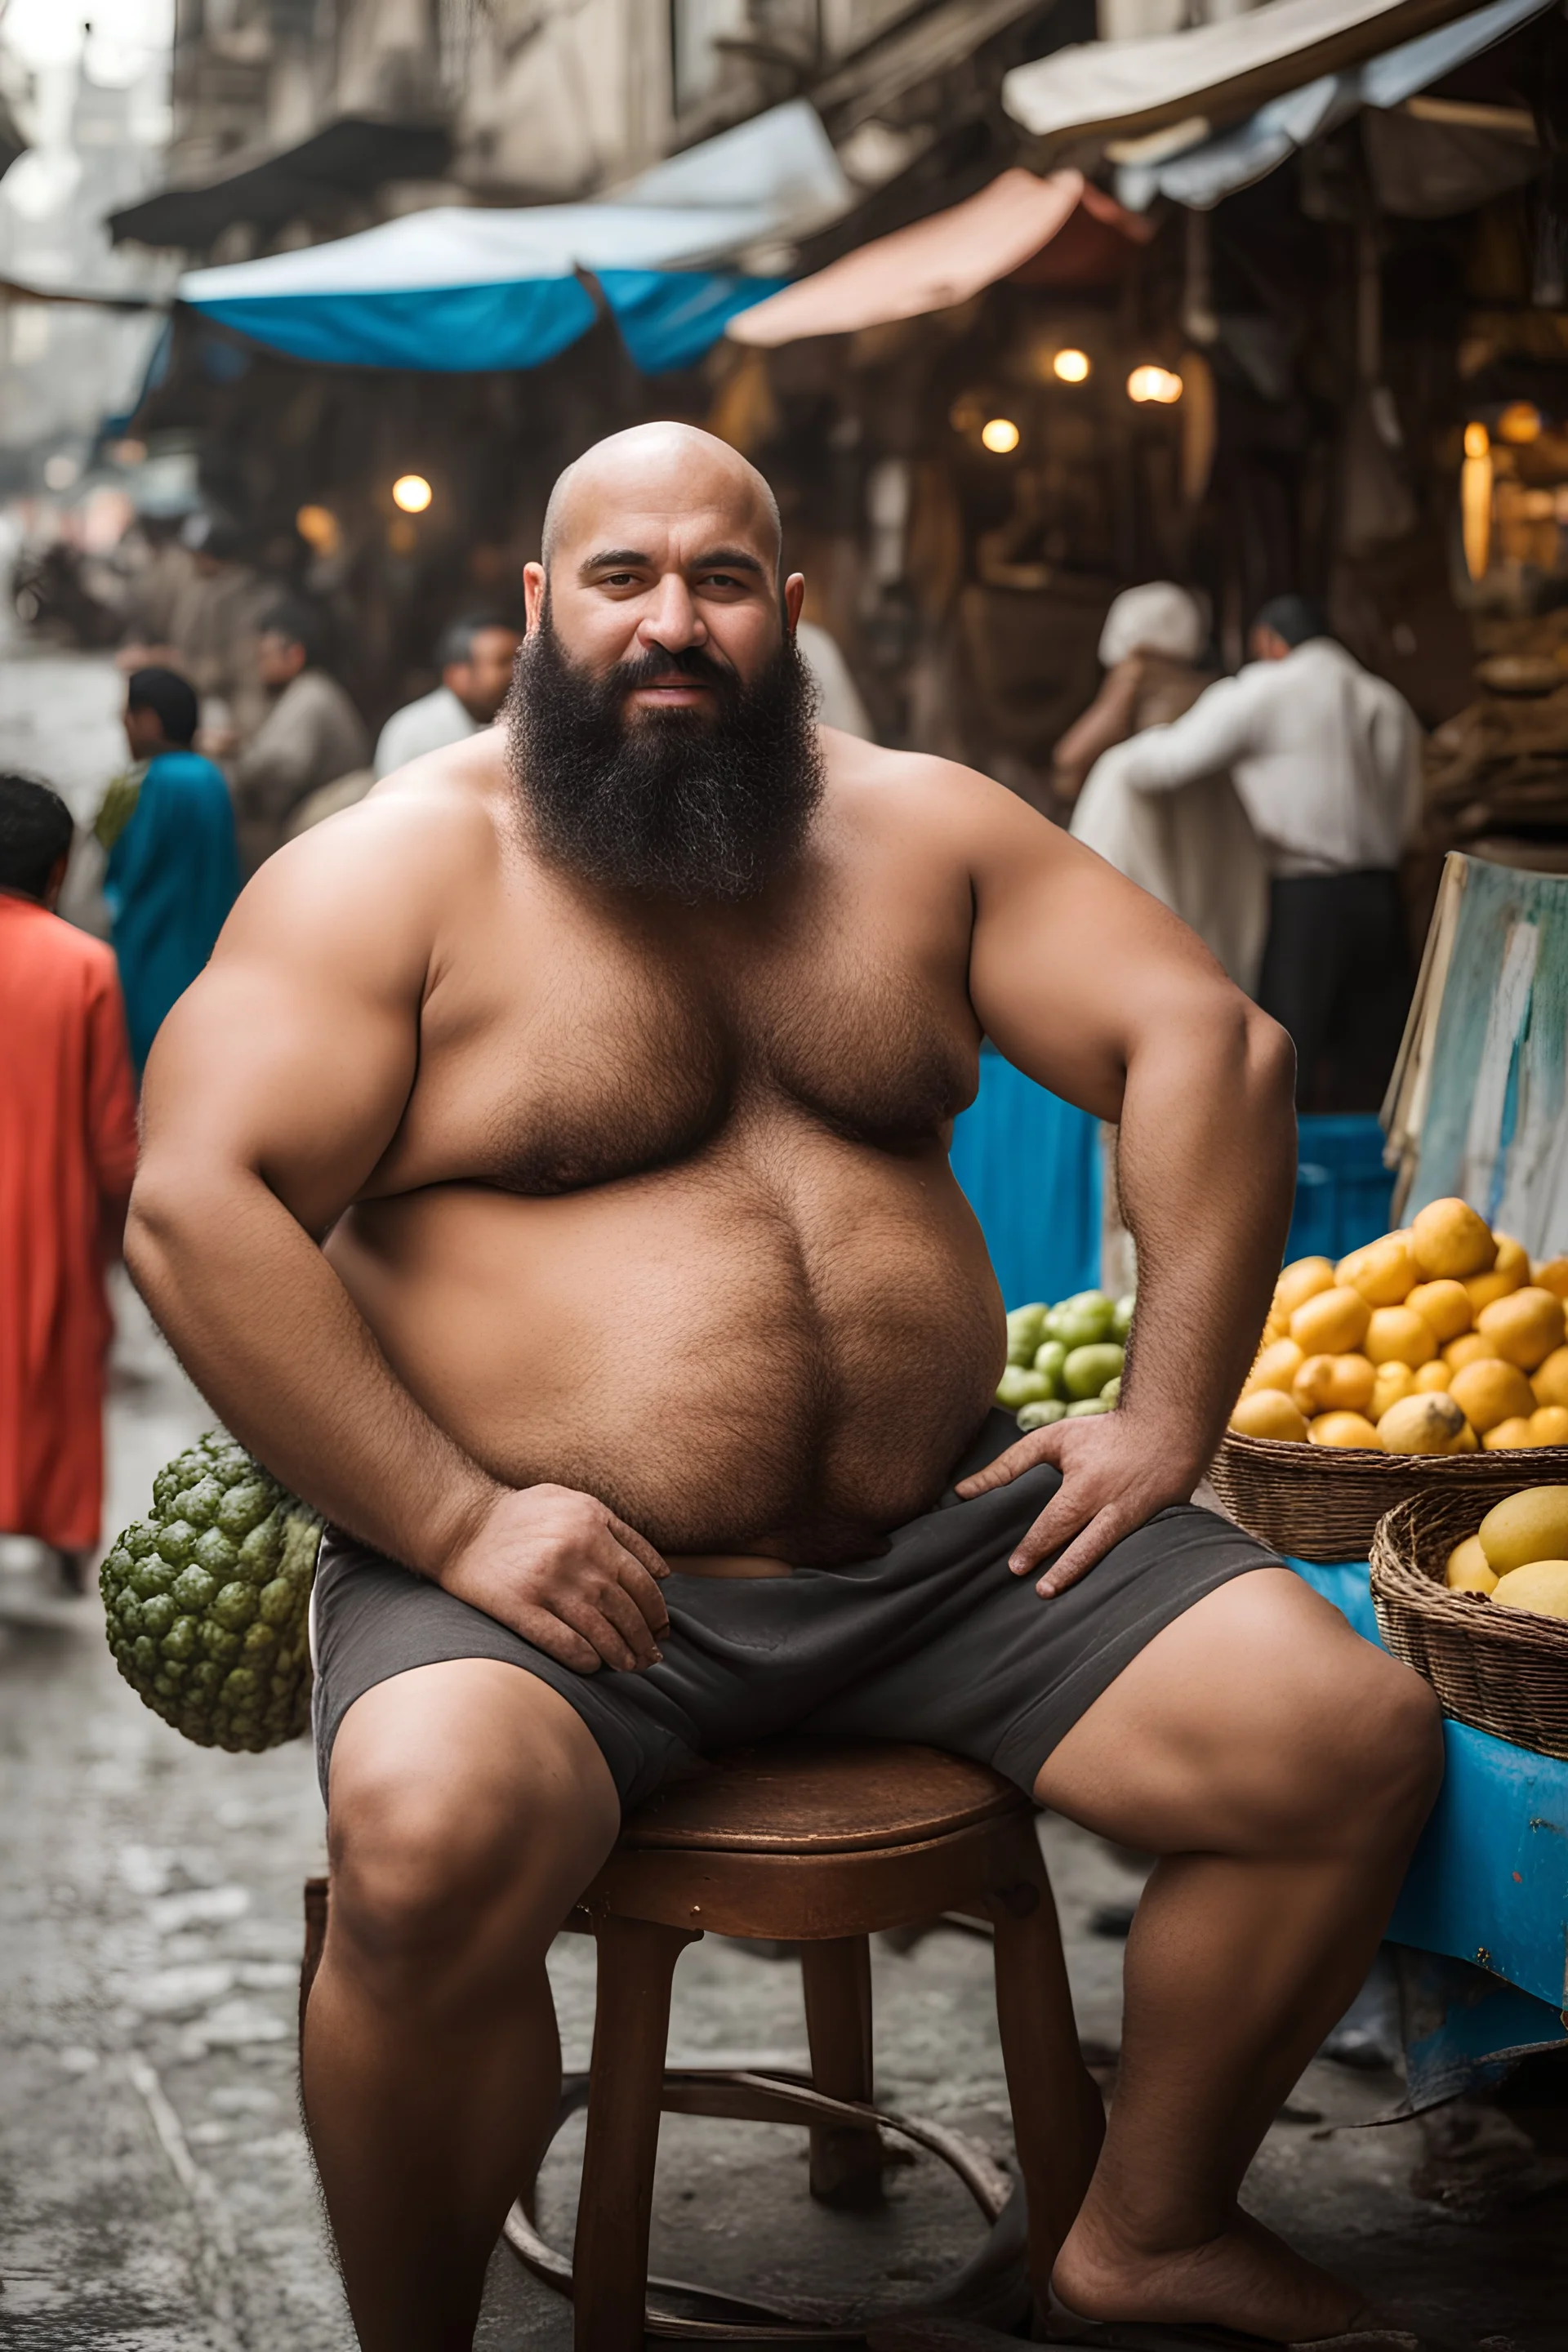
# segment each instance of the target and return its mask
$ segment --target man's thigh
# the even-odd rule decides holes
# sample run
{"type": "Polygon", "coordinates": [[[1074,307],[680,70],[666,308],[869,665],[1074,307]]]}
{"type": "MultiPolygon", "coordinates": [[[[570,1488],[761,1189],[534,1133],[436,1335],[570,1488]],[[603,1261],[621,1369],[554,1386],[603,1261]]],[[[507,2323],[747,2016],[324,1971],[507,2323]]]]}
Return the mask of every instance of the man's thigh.
{"type": "Polygon", "coordinates": [[[1035,1786],[1037,1801],[1117,1842],[1157,1852],[1265,1853],[1321,1835],[1331,1843],[1346,1824],[1384,1805],[1394,1783],[1428,1775],[1438,1734],[1433,1694],[1418,1676],[1353,1632],[1341,1614],[1289,1570],[1276,1567],[1226,1584],[1195,1603],[1140,1652],[1046,1758],[1035,1786]]]}

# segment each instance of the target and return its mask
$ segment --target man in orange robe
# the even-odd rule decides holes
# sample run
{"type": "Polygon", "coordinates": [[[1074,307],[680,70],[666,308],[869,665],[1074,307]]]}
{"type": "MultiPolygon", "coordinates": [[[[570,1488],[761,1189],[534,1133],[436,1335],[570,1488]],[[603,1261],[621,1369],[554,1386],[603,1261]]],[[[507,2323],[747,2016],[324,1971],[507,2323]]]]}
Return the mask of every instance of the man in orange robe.
{"type": "Polygon", "coordinates": [[[34,1537],[54,1549],[67,1587],[83,1590],[88,1559],[100,1535],[104,1363],[111,1329],[104,1274],[119,1251],[136,1155],[135,1102],[121,992],[111,951],[53,913],[68,859],[73,826],[65,803],[42,782],[0,774],[0,1531],[34,1537]]]}

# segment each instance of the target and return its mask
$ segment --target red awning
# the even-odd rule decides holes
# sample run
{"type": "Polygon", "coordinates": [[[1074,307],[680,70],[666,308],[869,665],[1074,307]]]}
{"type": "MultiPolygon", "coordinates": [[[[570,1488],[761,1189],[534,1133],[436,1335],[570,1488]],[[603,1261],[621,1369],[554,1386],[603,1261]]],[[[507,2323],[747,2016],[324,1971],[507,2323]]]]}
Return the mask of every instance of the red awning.
{"type": "Polygon", "coordinates": [[[1071,168],[1043,178],[1014,166],[966,201],[866,245],[738,315],[725,331],[735,341],[764,347],[912,318],[957,305],[1007,277],[1036,285],[1078,286],[1106,281],[1119,273],[1134,249],[1153,236],[1153,224],[1124,208],[1071,168]]]}

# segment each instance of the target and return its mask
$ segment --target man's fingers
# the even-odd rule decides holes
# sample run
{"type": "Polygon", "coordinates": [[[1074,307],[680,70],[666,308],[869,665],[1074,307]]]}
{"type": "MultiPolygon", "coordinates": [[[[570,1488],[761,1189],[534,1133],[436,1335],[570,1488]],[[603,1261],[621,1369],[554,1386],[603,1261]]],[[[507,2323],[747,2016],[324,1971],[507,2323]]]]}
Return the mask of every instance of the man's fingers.
{"type": "Polygon", "coordinates": [[[1128,1530],[1122,1520],[1122,1513],[1113,1506],[1102,1509],[1058,1559],[1037,1584],[1036,1591],[1042,1597],[1054,1597],[1072,1586],[1092,1569],[1128,1530]]]}
{"type": "Polygon", "coordinates": [[[638,1612],[656,1643],[668,1633],[669,1625],[668,1614],[661,1587],[638,1562],[623,1553],[616,1565],[619,1583],[638,1612]]]}
{"type": "Polygon", "coordinates": [[[1089,1524],[1100,1506],[1085,1479],[1075,1481],[1069,1476],[1046,1508],[1021,1538],[1008,1559],[1009,1570],[1021,1576],[1037,1567],[1042,1559],[1068,1543],[1089,1524]]]}
{"type": "Polygon", "coordinates": [[[601,1613],[616,1630],[631,1653],[636,1665],[642,1668],[656,1663],[660,1654],[655,1636],[644,1614],[632,1596],[618,1582],[600,1591],[596,1596],[596,1604],[601,1613]]]}
{"type": "Polygon", "coordinates": [[[525,1605],[518,1610],[510,1628],[553,1660],[577,1672],[588,1675],[597,1671],[603,1662],[592,1643],[551,1612],[534,1606],[525,1605]]]}
{"type": "Polygon", "coordinates": [[[661,1580],[669,1574],[668,1565],[660,1553],[642,1535],[611,1512],[607,1517],[609,1528],[618,1543],[637,1559],[651,1577],[661,1580]]]}
{"type": "Polygon", "coordinates": [[[604,1664],[616,1671],[634,1672],[640,1662],[628,1641],[597,1604],[581,1593],[566,1593],[552,1604],[554,1612],[563,1623],[583,1636],[604,1664]]]}
{"type": "Polygon", "coordinates": [[[1043,1461],[1058,1463],[1059,1440],[1056,1433],[1058,1424],[1026,1433],[983,1469],[957,1485],[955,1491],[962,1499],[969,1499],[1005,1486],[1043,1461]]]}

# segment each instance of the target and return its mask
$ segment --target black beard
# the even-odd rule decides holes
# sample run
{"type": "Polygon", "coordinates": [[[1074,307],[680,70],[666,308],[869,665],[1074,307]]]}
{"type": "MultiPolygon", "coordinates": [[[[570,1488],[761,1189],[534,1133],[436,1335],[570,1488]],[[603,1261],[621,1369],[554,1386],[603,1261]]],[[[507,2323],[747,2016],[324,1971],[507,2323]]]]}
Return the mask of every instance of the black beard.
{"type": "Polygon", "coordinates": [[[746,900],[758,895],[799,853],[824,788],[814,685],[791,635],[752,683],[698,647],[672,655],[658,648],[597,678],[567,658],[546,614],[521,647],[506,711],[510,767],[543,853],[559,866],[591,884],[690,905],[746,900]],[[630,691],[674,671],[700,679],[712,690],[713,709],[655,709],[627,721],[624,701],[630,691]]]}

